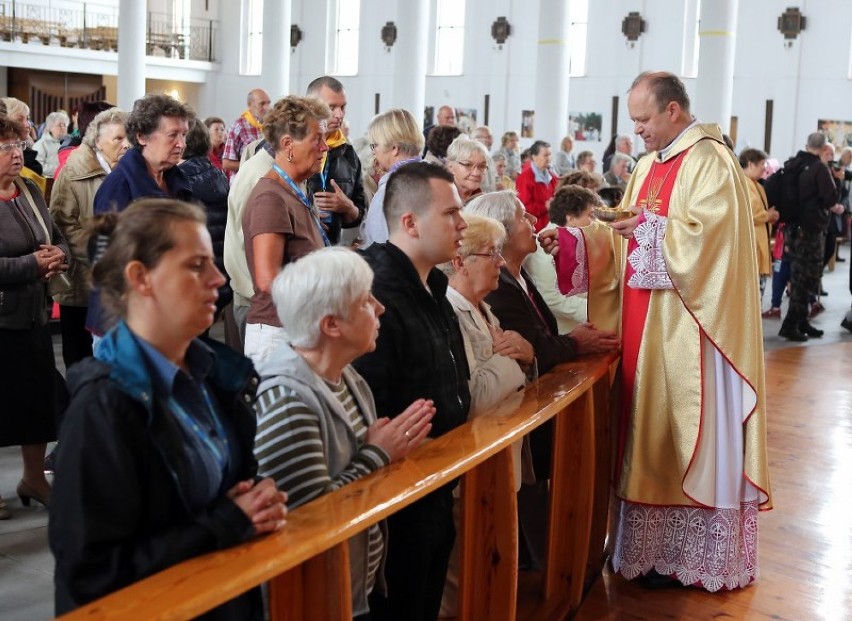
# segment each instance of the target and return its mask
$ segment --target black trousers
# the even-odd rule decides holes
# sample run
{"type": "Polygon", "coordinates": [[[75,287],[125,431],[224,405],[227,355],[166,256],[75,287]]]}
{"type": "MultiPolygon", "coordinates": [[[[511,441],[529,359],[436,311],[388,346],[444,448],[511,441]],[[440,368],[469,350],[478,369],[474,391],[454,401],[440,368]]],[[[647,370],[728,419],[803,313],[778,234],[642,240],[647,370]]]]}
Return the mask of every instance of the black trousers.
{"type": "Polygon", "coordinates": [[[85,324],[88,307],[80,307],[60,305],[60,327],[61,331],[63,360],[67,370],[73,364],[93,355],[92,344],[92,336],[86,329],[85,324]]]}
{"type": "Polygon", "coordinates": [[[825,232],[799,229],[788,242],[791,268],[791,290],[789,308],[782,325],[786,329],[798,328],[800,324],[808,320],[808,296],[819,292],[820,281],[823,268],[823,255],[825,244],[825,232]]]}
{"type": "Polygon", "coordinates": [[[374,590],[369,599],[372,621],[434,621],[439,614],[449,560],[455,537],[455,530],[452,513],[452,486],[447,485],[388,518],[388,545],[385,572],[388,590],[386,598],[374,590]]]}

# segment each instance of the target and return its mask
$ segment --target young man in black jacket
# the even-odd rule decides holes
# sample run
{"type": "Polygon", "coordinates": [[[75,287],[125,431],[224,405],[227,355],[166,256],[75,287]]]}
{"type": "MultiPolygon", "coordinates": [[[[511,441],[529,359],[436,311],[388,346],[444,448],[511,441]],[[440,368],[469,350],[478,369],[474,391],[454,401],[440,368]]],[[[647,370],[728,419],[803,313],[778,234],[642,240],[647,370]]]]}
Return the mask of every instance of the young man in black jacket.
{"type": "MultiPolygon", "coordinates": [[[[388,180],[384,208],[390,232],[389,242],[372,244],[363,254],[374,270],[373,294],[385,307],[375,351],[359,358],[352,364],[366,379],[374,395],[378,415],[393,417],[416,398],[433,399],[436,410],[430,435],[435,438],[466,422],[470,403],[469,374],[461,331],[455,314],[446,297],[447,277],[435,267],[455,257],[467,226],[460,214],[462,204],[450,173],[438,165],[415,163],[399,168],[388,180]]],[[[369,599],[373,621],[405,619],[409,621],[432,620],[438,617],[449,558],[455,536],[452,513],[452,484],[443,487],[388,518],[387,598],[374,592],[369,599]]]]}

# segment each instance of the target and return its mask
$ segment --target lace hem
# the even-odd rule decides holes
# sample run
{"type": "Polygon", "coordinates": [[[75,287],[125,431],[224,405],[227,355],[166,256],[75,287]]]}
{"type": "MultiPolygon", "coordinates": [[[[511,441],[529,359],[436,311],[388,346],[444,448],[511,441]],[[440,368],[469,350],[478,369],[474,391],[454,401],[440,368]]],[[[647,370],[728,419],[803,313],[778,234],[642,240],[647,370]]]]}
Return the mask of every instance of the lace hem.
{"type": "Polygon", "coordinates": [[[571,276],[571,287],[569,291],[564,292],[564,295],[571,296],[583,293],[587,293],[589,289],[589,274],[587,264],[587,256],[585,244],[585,239],[581,231],[578,229],[566,227],[566,231],[576,239],[575,257],[576,267],[571,276]]]}
{"type": "Polygon", "coordinates": [[[754,581],[758,573],[757,540],[758,502],[742,502],[740,509],[728,509],[670,506],[649,506],[620,501],[620,517],[613,556],[613,569],[628,579],[633,579],[654,569],[659,573],[677,578],[684,585],[702,587],[710,592],[743,587],[754,581]]]}
{"type": "Polygon", "coordinates": [[[634,271],[627,283],[629,287],[636,289],[672,289],[673,285],[668,274],[662,251],[662,241],[665,237],[667,218],[644,210],[637,226],[634,230],[633,235],[638,245],[628,256],[628,260],[634,271]]]}

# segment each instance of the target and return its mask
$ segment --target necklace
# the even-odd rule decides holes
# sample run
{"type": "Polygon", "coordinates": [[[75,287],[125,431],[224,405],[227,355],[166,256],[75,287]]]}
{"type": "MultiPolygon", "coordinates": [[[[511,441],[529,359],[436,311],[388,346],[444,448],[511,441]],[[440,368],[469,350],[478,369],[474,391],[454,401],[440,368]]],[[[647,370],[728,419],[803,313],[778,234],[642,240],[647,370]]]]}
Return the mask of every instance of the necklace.
{"type": "Polygon", "coordinates": [[[646,197],[638,201],[637,206],[646,208],[653,213],[658,213],[661,206],[661,201],[658,197],[664,186],[668,177],[672,170],[676,168],[676,163],[685,155],[686,150],[671,160],[668,170],[662,178],[654,176],[654,171],[658,164],[657,160],[653,162],[649,174],[650,180],[647,188],[646,197]]]}

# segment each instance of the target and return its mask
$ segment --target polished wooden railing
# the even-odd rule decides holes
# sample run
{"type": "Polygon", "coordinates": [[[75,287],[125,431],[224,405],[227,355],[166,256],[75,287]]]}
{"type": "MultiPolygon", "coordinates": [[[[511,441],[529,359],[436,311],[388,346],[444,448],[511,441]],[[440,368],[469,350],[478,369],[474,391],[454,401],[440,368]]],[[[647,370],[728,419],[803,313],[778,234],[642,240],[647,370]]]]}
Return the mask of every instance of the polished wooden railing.
{"type": "Polygon", "coordinates": [[[268,580],[271,618],[275,621],[289,619],[347,620],[352,619],[347,539],[460,476],[463,484],[460,541],[459,619],[515,620],[518,616],[517,526],[512,444],[548,420],[555,419],[552,463],[547,562],[533,599],[521,607],[531,619],[561,619],[578,608],[588,574],[600,570],[606,528],[610,467],[610,384],[617,357],[606,354],[559,366],[496,410],[420,447],[404,460],[292,511],[283,531],[232,548],[191,559],[105,597],[62,617],[68,621],[83,619],[190,619],[268,580]]]}

